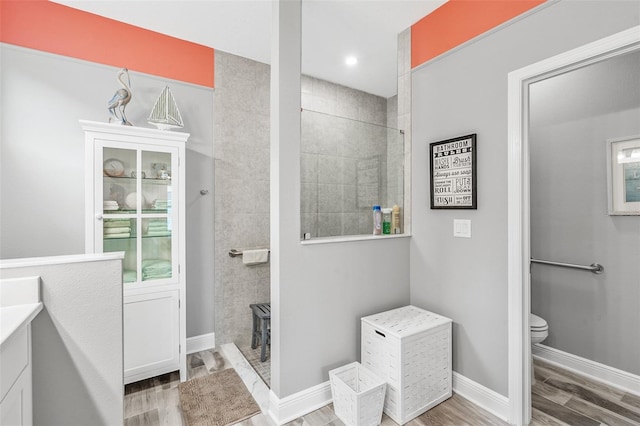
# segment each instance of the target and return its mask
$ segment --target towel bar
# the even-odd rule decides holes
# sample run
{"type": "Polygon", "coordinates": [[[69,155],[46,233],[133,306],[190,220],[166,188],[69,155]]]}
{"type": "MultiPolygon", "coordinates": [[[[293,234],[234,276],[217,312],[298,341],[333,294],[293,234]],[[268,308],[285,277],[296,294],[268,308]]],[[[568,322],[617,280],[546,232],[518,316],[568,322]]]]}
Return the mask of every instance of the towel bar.
{"type": "MultiPolygon", "coordinates": [[[[230,249],[228,255],[233,258],[235,257],[242,256],[243,254],[243,250],[234,249],[230,249]]],[[[270,249],[266,249],[269,251],[270,253],[270,249]]]]}

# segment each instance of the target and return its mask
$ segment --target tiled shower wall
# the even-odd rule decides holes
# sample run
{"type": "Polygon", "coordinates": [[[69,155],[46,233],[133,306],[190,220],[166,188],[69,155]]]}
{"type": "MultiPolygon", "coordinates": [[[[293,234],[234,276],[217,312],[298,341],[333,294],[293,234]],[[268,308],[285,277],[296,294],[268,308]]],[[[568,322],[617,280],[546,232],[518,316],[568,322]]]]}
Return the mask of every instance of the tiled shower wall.
{"type": "MultiPolygon", "coordinates": [[[[368,234],[372,231],[371,209],[373,204],[388,203],[387,190],[387,143],[389,136],[387,128],[387,110],[396,98],[387,99],[311,77],[302,76],[302,103],[301,188],[302,233],[310,233],[312,237],[320,237],[342,235],[368,234]]],[[[394,154],[394,159],[402,160],[394,154]]]]}
{"type": "Polygon", "coordinates": [[[215,336],[217,345],[233,342],[240,347],[250,345],[252,319],[249,304],[270,302],[270,272],[269,263],[255,266],[244,266],[240,257],[232,258],[227,254],[231,248],[242,249],[269,246],[270,240],[269,207],[270,149],[269,131],[270,69],[268,65],[216,50],[215,55],[215,79],[216,83],[214,107],[215,226],[214,230],[215,248],[215,336]]]}
{"type": "MultiPolygon", "coordinates": [[[[269,204],[270,147],[269,140],[270,66],[217,50],[215,54],[214,148],[215,198],[215,336],[217,345],[232,342],[241,347],[250,344],[252,319],[249,304],[270,302],[270,265],[244,266],[241,258],[231,258],[228,254],[230,249],[269,247],[269,204]]],[[[302,222],[312,223],[319,235],[340,229],[355,234],[371,233],[371,206],[357,208],[357,195],[355,186],[357,167],[352,160],[356,152],[367,154],[373,148],[384,153],[381,157],[381,171],[385,174],[387,157],[394,155],[386,148],[388,133],[384,126],[396,127],[397,97],[387,99],[310,77],[302,76],[302,108],[338,116],[337,127],[322,122],[331,118],[310,112],[316,143],[302,153],[302,186],[318,183],[308,197],[302,190],[302,222]],[[324,204],[354,206],[358,214],[317,211],[318,197],[331,201],[324,204]],[[327,177],[326,181],[318,182],[318,172],[327,177]]],[[[388,197],[386,184],[380,190],[381,196],[391,204],[397,202],[388,197]]]]}

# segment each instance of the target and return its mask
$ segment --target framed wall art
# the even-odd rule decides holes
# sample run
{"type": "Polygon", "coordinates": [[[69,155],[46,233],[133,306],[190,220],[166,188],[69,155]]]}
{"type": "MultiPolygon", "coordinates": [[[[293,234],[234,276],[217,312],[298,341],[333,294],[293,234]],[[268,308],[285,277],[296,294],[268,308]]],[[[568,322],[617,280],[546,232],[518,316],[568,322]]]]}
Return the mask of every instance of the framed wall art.
{"type": "Polygon", "coordinates": [[[429,151],[431,178],[430,192],[431,200],[431,209],[477,209],[477,195],[476,134],[467,135],[429,144],[429,151]]]}
{"type": "Polygon", "coordinates": [[[640,135],[635,136],[606,140],[607,156],[607,169],[608,209],[609,215],[640,215],[640,135]]]}

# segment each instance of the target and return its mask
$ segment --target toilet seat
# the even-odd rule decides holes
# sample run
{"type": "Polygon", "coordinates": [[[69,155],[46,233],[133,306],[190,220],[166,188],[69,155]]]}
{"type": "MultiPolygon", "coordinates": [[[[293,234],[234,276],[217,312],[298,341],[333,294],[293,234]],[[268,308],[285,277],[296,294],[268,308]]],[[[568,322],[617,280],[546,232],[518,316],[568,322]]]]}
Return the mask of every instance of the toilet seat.
{"type": "Polygon", "coordinates": [[[548,336],[548,325],[546,321],[540,317],[534,314],[530,314],[530,336],[532,343],[539,343],[545,340],[548,336]]]}
{"type": "Polygon", "coordinates": [[[546,321],[540,317],[534,314],[530,314],[530,327],[532,331],[541,331],[545,330],[548,331],[548,325],[546,321]]]}

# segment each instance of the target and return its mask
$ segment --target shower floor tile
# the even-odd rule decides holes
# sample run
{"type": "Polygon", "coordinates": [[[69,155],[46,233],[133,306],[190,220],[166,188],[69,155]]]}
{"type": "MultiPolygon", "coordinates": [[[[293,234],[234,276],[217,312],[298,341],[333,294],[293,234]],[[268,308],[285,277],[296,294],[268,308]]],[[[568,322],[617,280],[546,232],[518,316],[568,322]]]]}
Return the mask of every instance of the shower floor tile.
{"type": "Polygon", "coordinates": [[[261,348],[259,345],[255,350],[248,346],[238,348],[244,356],[252,367],[258,374],[268,387],[270,387],[271,373],[270,350],[268,347],[266,353],[268,358],[263,362],[261,362],[260,357],[261,348]]]}

